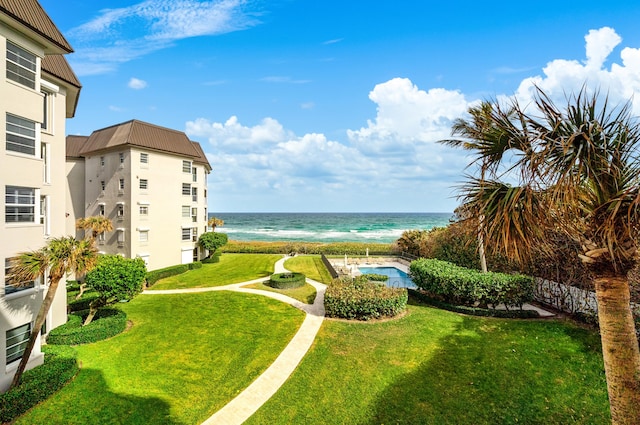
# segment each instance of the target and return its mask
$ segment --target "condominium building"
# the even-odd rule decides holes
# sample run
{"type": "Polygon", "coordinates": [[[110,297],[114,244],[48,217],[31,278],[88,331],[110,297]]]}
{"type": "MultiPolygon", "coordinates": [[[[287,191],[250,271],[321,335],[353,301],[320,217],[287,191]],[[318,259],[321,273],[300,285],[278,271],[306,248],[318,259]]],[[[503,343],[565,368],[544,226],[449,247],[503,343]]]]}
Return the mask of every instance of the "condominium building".
{"type": "Polygon", "coordinates": [[[70,233],[77,218],[102,215],[112,219],[114,230],[97,236],[98,249],[103,253],[123,255],[128,258],[141,257],[147,264],[148,271],[179,264],[191,263],[205,257],[206,253],[197,246],[198,236],[207,230],[207,176],[211,171],[211,167],[200,145],[192,141],[182,132],[135,120],[94,131],[90,136],[67,136],[68,215],[67,224],[70,233]]]}
{"type": "MultiPolygon", "coordinates": [[[[21,252],[39,249],[46,244],[47,238],[65,236],[65,120],[74,116],[81,85],[63,55],[72,52],[72,48],[36,0],[0,0],[0,127],[4,133],[4,141],[0,148],[0,190],[4,191],[1,202],[4,213],[0,227],[0,260],[5,264],[0,270],[0,393],[8,388],[22,355],[34,321],[48,287],[46,277],[30,282],[14,283],[7,278],[12,258],[21,252]]],[[[47,332],[66,321],[66,293],[63,281],[58,289],[43,330],[47,332]]],[[[27,368],[31,368],[44,362],[39,341],[33,351],[27,368]]]]}

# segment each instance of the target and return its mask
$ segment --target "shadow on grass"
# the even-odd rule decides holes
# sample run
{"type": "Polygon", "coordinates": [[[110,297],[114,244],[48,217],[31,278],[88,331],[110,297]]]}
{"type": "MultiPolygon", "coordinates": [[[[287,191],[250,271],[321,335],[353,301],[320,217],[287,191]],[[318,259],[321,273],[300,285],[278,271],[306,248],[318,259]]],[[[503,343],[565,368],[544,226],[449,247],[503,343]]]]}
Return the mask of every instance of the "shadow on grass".
{"type": "Polygon", "coordinates": [[[479,320],[465,316],[455,331],[440,341],[440,348],[414,372],[403,376],[387,388],[376,401],[374,415],[366,424],[563,424],[575,423],[586,424],[610,423],[606,386],[597,335],[586,330],[573,327],[560,322],[547,322],[543,325],[537,321],[515,323],[496,320],[479,320]],[[567,328],[565,332],[557,327],[567,328]]]}
{"type": "Polygon", "coordinates": [[[150,424],[183,425],[183,423],[171,418],[170,406],[167,402],[155,397],[140,397],[131,395],[117,394],[110,390],[101,372],[94,369],[82,369],[77,377],[67,386],[80,385],[91,389],[90,393],[81,398],[70,398],[74,391],[67,392],[64,388],[45,402],[35,407],[17,420],[14,425],[31,424],[66,424],[70,425],[99,424],[118,424],[137,425],[150,424]]]}

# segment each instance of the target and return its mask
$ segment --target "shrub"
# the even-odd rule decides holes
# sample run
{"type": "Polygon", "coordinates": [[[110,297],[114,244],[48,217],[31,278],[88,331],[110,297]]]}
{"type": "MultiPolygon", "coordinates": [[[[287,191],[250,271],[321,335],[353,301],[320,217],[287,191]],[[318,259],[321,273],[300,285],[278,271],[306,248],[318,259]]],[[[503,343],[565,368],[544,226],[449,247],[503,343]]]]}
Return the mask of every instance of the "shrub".
{"type": "Polygon", "coordinates": [[[273,274],[268,282],[265,283],[272,288],[281,289],[289,289],[301,287],[305,284],[306,278],[304,274],[300,273],[293,273],[290,272],[286,273],[281,273],[273,274]]]}
{"type": "Polygon", "coordinates": [[[74,300],[68,302],[68,312],[74,312],[89,309],[91,303],[99,297],[99,294],[94,292],[85,292],[82,298],[77,300],[73,299],[74,300]]]}
{"type": "Polygon", "coordinates": [[[410,274],[413,281],[419,288],[424,290],[430,295],[448,303],[471,306],[478,304],[482,306],[490,305],[495,308],[498,304],[504,304],[508,307],[517,306],[521,308],[522,304],[533,299],[534,279],[528,276],[516,274],[512,275],[500,273],[482,273],[476,270],[460,267],[450,263],[434,259],[419,259],[410,264],[410,274]]]}
{"type": "Polygon", "coordinates": [[[367,278],[369,281],[384,282],[385,282],[390,279],[387,275],[371,273],[363,274],[363,276],[367,278]]]}
{"type": "Polygon", "coordinates": [[[197,245],[209,251],[210,255],[216,251],[219,248],[225,245],[228,241],[228,236],[223,233],[207,232],[200,235],[197,245]]]}
{"type": "Polygon", "coordinates": [[[198,261],[194,261],[196,262],[189,263],[189,270],[193,270],[202,268],[202,262],[198,261]]]}
{"type": "Polygon", "coordinates": [[[0,423],[8,423],[42,401],[46,399],[65,385],[78,371],[77,353],[73,348],[66,346],[43,346],[42,350],[45,354],[44,364],[25,372],[19,386],[5,393],[0,395],[0,423]]]}
{"type": "Polygon", "coordinates": [[[89,310],[75,312],[69,315],[67,323],[52,330],[47,337],[47,343],[54,345],[75,345],[91,343],[103,340],[114,336],[122,332],[126,329],[127,317],[124,312],[116,308],[100,308],[93,321],[88,325],[82,326],[83,321],[89,313],[89,310]]]}
{"type": "Polygon", "coordinates": [[[238,253],[290,254],[288,253],[337,255],[364,256],[368,248],[370,255],[395,255],[392,244],[376,243],[342,242],[331,243],[311,242],[299,242],[289,241],[267,242],[245,241],[231,241],[219,250],[223,252],[238,253]]]}
{"type": "Polygon", "coordinates": [[[209,257],[202,260],[201,259],[201,263],[206,264],[219,263],[220,261],[220,256],[221,256],[220,252],[217,252],[215,253],[209,257]]]}
{"type": "Polygon", "coordinates": [[[403,288],[390,288],[383,284],[369,281],[366,277],[361,276],[354,279],[348,278],[335,279],[328,287],[325,294],[325,310],[328,317],[363,320],[386,317],[393,317],[405,310],[408,297],[407,290],[403,288]]]}
{"type": "Polygon", "coordinates": [[[172,276],[184,273],[189,270],[189,264],[182,264],[180,265],[172,266],[165,268],[152,271],[148,272],[146,275],[147,286],[151,286],[161,279],[172,276]]]}

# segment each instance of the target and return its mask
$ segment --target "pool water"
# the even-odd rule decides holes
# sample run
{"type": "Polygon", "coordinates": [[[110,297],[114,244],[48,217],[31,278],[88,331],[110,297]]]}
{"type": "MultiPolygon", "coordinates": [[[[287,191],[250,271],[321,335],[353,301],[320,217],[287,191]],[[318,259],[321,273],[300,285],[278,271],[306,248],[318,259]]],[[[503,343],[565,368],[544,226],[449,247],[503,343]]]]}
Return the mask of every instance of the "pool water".
{"type": "Polygon", "coordinates": [[[379,274],[388,276],[389,278],[385,284],[390,287],[394,287],[417,288],[410,278],[407,273],[397,268],[393,267],[359,267],[360,272],[363,274],[379,274]]]}

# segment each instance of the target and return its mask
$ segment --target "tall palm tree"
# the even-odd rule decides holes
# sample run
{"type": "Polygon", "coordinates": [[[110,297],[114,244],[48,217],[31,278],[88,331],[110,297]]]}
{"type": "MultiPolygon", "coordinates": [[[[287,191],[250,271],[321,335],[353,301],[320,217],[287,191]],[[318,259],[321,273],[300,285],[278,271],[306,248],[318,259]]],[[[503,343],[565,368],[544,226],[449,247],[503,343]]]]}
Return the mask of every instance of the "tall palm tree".
{"type": "MultiPolygon", "coordinates": [[[[105,232],[110,232],[114,229],[112,220],[104,216],[99,215],[95,216],[91,216],[84,218],[80,218],[76,220],[76,229],[80,229],[85,231],[85,236],[94,244],[99,235],[105,232]],[[88,230],[90,233],[86,234],[88,230]]],[[[76,300],[81,298],[86,288],[86,283],[83,282],[82,276],[76,276],[77,279],[82,282],[79,287],[79,291],[76,296],[76,300]]]]}
{"type": "Polygon", "coordinates": [[[640,355],[630,303],[628,272],[638,261],[638,248],[636,244],[640,231],[640,125],[631,112],[630,103],[612,109],[605,98],[600,106],[599,93],[589,94],[584,87],[578,94],[568,97],[566,107],[561,109],[541,90],[536,91],[533,103],[523,108],[516,99],[505,102],[486,102],[481,105],[486,125],[478,125],[472,107],[471,120],[466,123],[471,131],[458,133],[473,140],[443,140],[445,144],[472,150],[486,175],[479,178],[470,175],[462,186],[462,200],[472,210],[485,215],[485,232],[493,250],[502,252],[517,260],[527,260],[531,252],[551,252],[553,245],[544,232],[560,230],[580,244],[582,251],[575,253],[589,268],[594,278],[604,362],[612,419],[614,424],[640,424],[640,355]]]}
{"type": "Polygon", "coordinates": [[[76,228],[81,229],[85,231],[91,231],[88,237],[94,240],[97,239],[98,235],[105,232],[113,231],[113,225],[112,221],[108,218],[103,216],[97,215],[99,216],[92,216],[84,218],[79,218],[76,222],[76,228]]]}
{"type": "Polygon", "coordinates": [[[224,220],[214,217],[210,217],[207,223],[209,227],[211,227],[213,232],[215,232],[215,228],[218,226],[223,226],[224,224],[224,220]]]}
{"type": "Polygon", "coordinates": [[[72,237],[52,238],[46,246],[36,251],[21,253],[11,265],[9,279],[15,282],[21,282],[34,280],[48,272],[49,286],[38,313],[22,358],[11,384],[11,389],[19,384],[38,336],[44,323],[60,282],[65,275],[70,272],[82,273],[93,268],[97,260],[97,252],[92,242],[86,239],[79,241],[72,237]]]}

